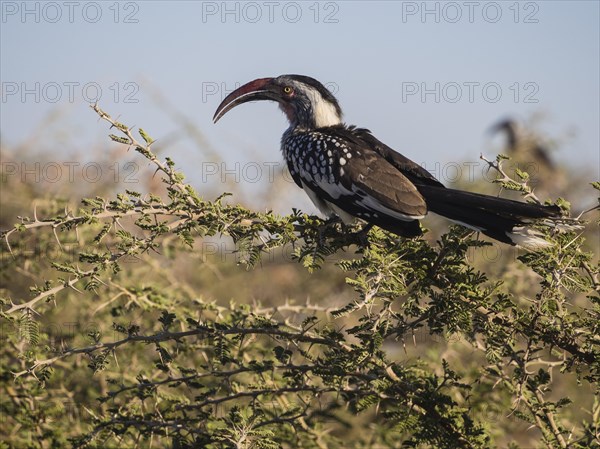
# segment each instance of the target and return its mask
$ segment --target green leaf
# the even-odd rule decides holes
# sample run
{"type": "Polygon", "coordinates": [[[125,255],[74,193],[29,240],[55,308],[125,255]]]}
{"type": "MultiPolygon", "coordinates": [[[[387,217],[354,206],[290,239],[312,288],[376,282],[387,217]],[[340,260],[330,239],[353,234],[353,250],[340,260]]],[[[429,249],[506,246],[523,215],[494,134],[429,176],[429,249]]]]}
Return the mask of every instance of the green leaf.
{"type": "Polygon", "coordinates": [[[141,128],[139,128],[139,133],[140,135],[149,146],[151,144],[155,141],[141,128]]]}

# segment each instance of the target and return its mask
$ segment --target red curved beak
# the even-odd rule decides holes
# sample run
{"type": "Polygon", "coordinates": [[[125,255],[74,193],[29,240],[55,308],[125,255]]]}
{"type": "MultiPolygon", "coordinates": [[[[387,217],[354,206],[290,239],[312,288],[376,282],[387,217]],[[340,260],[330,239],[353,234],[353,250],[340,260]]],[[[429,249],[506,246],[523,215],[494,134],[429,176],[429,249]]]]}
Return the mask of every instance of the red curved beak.
{"type": "Polygon", "coordinates": [[[215,123],[230,110],[239,105],[250,101],[263,100],[269,100],[278,101],[277,91],[273,89],[271,83],[274,78],[261,78],[250,82],[240,87],[228,95],[219,105],[213,117],[214,124],[215,123]]]}

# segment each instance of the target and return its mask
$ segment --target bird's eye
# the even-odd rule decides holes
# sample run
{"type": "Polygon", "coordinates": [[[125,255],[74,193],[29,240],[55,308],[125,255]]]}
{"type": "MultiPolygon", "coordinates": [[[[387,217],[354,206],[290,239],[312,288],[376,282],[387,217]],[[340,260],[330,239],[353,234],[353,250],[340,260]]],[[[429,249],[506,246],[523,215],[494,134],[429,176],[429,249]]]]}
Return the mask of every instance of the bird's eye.
{"type": "Polygon", "coordinates": [[[286,86],[283,88],[283,92],[288,95],[292,94],[293,90],[292,87],[288,86],[286,86]]]}

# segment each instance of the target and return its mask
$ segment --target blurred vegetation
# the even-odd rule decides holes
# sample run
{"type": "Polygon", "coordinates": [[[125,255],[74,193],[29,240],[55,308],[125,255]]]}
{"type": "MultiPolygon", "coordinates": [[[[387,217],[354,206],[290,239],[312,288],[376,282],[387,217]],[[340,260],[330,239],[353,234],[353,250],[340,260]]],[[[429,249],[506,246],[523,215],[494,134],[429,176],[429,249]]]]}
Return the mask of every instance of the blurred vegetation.
{"type": "MultiPolygon", "coordinates": [[[[548,233],[555,246],[534,254],[482,239],[461,227],[434,220],[425,220],[432,229],[423,239],[402,239],[378,229],[370,230],[367,243],[338,224],[296,211],[286,216],[255,212],[237,203],[236,185],[227,186],[234,198],[212,191],[197,193],[169,157],[159,157],[153,141],[144,131],[131,129],[97,109],[97,113],[110,124],[114,147],[102,148],[95,160],[106,170],[118,159],[120,168],[135,163],[137,185],[124,183],[129,171],[115,179],[106,175],[97,182],[34,182],[15,173],[22,161],[53,164],[51,156],[3,148],[2,215],[0,391],[0,448],[134,447],[209,448],[579,448],[600,447],[600,303],[598,211],[583,213],[584,231],[548,233]]],[[[502,157],[489,166],[504,188],[534,200],[548,192],[538,183],[534,194],[524,171],[503,171],[502,157]]],[[[594,206],[600,187],[593,179],[567,184],[560,195],[594,206]]],[[[481,181],[467,185],[470,190],[498,190],[497,184],[481,181]]],[[[504,164],[519,163],[518,151],[504,164]]]]}

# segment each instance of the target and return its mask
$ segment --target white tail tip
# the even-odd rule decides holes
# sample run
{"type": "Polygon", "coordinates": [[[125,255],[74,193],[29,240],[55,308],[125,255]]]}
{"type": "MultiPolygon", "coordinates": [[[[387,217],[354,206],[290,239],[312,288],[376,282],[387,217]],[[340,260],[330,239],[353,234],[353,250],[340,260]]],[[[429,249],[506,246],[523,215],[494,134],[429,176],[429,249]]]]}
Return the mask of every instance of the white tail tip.
{"type": "Polygon", "coordinates": [[[535,251],[554,246],[552,242],[547,241],[542,233],[533,229],[523,226],[518,227],[514,227],[511,232],[506,233],[515,245],[530,250],[535,251]]]}

